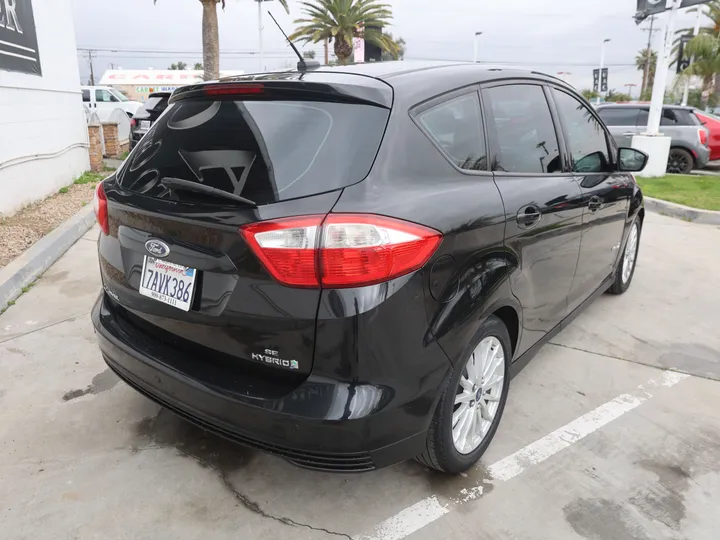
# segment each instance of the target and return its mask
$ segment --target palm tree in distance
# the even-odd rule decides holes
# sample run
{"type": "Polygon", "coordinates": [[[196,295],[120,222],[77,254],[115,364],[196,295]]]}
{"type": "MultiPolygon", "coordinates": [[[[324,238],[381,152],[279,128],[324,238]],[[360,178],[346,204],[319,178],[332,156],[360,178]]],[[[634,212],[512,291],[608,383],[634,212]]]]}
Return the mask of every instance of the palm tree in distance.
{"type": "MultiPolygon", "coordinates": [[[[219,36],[217,10],[217,5],[219,2],[224,10],[225,6],[225,0],[199,0],[203,7],[202,26],[203,60],[204,80],[214,80],[219,78],[219,36]]],[[[278,0],[287,12],[289,12],[289,8],[286,0],[278,0]]],[[[156,4],[158,0],[152,0],[156,4]]]]}
{"type": "Polygon", "coordinates": [[[340,64],[348,63],[353,53],[353,38],[364,38],[366,42],[373,44],[397,57],[400,48],[391,38],[381,31],[389,25],[392,18],[391,6],[374,0],[312,0],[302,2],[304,18],[294,21],[300,26],[289,37],[291,41],[309,42],[316,43],[327,40],[334,43],[334,51],[340,64]]]}
{"type": "Polygon", "coordinates": [[[652,87],[652,82],[654,79],[657,63],[657,53],[647,48],[645,48],[640,50],[635,59],[636,66],[638,70],[643,72],[641,87],[641,96],[645,95],[652,87]],[[645,68],[648,62],[649,64],[647,71],[645,68]]]}

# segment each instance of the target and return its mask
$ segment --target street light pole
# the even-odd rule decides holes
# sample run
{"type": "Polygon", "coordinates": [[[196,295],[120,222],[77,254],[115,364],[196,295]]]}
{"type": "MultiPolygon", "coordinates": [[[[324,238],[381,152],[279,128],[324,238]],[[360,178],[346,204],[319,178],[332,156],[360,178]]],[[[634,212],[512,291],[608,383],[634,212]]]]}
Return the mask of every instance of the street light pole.
{"type": "Polygon", "coordinates": [[[602,90],[602,75],[604,66],[605,58],[605,44],[612,40],[608,38],[605,38],[602,43],[601,48],[600,70],[599,73],[599,82],[600,82],[598,95],[595,102],[599,105],[601,96],[605,93],[602,90]]]}
{"type": "Polygon", "coordinates": [[[475,32],[474,43],[474,63],[477,63],[478,59],[478,42],[479,38],[482,34],[482,32],[475,32]]]}
{"type": "Polygon", "coordinates": [[[646,134],[648,135],[655,136],[659,134],[659,129],[666,87],[669,63],[673,45],[674,29],[678,8],[683,0],[673,0],[671,9],[668,16],[665,31],[665,37],[662,49],[659,56],[655,75],[649,115],[646,134]]]}
{"type": "MultiPolygon", "coordinates": [[[[703,13],[703,5],[698,5],[696,9],[697,11],[696,16],[696,20],[695,25],[693,31],[693,36],[697,36],[699,33],[700,25],[701,21],[701,17],[703,13]]],[[[682,101],[682,105],[686,106],[688,101],[689,95],[689,91],[690,81],[688,76],[686,76],[685,80],[683,96],[682,101]]]]}

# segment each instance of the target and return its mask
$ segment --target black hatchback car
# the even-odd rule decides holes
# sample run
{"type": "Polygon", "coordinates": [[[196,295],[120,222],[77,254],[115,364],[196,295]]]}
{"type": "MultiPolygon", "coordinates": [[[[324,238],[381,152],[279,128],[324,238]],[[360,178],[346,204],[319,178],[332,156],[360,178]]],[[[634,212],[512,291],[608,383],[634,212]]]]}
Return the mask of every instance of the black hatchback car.
{"type": "Polygon", "coordinates": [[[166,109],[168,105],[171,92],[156,92],[150,94],[147,100],[144,104],[135,114],[131,122],[130,148],[134,148],[150,129],[152,125],[166,109]]]}
{"type": "Polygon", "coordinates": [[[103,289],[91,315],[106,363],[133,388],[190,421],[246,445],[284,457],[301,466],[331,471],[366,471],[414,457],[439,470],[457,474],[475,464],[492,440],[505,407],[511,377],[586,304],[604,292],[623,293],[632,280],[644,215],[642,195],[631,173],[643,168],[648,156],[631,149],[618,149],[592,107],[563,81],[536,72],[465,64],[420,64],[401,62],[238,77],[185,87],[174,92],[168,108],[117,172],[98,185],[94,204],[102,231],[98,242],[103,289]]]}

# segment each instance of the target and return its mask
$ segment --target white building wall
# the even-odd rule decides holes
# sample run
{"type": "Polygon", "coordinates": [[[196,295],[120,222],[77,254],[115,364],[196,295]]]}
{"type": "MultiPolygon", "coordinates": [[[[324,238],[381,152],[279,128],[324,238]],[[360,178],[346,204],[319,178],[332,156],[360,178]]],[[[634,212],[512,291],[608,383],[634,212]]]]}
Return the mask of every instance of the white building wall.
{"type": "Polygon", "coordinates": [[[82,104],[74,27],[70,0],[32,0],[42,71],[42,76],[0,70],[0,215],[10,215],[25,205],[43,198],[71,183],[74,177],[89,169],[88,140],[85,116],[82,104]]]}

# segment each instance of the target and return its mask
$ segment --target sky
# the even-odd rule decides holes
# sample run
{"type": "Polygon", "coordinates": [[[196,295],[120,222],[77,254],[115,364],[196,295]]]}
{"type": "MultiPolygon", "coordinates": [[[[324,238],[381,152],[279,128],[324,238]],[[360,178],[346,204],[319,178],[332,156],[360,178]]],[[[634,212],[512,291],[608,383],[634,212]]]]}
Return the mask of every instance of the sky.
{"type": "MultiPolygon", "coordinates": [[[[478,41],[480,61],[517,64],[555,75],[564,71],[566,80],[581,90],[592,86],[592,70],[599,66],[603,38],[612,40],[606,45],[605,65],[609,68],[609,87],[619,91],[627,91],[626,84],[637,84],[632,90],[637,95],[642,76],[634,64],[637,52],[647,45],[648,34],[633,22],[636,0],[387,0],[395,16],[389,31],[406,39],[406,59],[472,60],[475,32],[483,32],[478,41]]],[[[202,7],[198,0],[148,0],[72,0],[77,46],[98,50],[93,64],[97,80],[112,65],[128,69],[164,69],[180,59],[190,65],[202,61],[201,21],[202,7]]],[[[252,0],[228,0],[224,13],[219,7],[220,69],[252,72],[260,70],[257,3],[252,0]]],[[[263,35],[266,69],[293,67],[296,60],[280,33],[269,18],[265,15],[263,35]]],[[[263,9],[271,11],[288,34],[294,30],[294,19],[302,16],[299,0],[289,0],[290,15],[275,1],[263,2],[263,9]]],[[[676,28],[693,27],[695,15],[681,12],[676,28]]],[[[79,57],[81,77],[84,83],[89,75],[88,57],[81,53],[79,57]]],[[[661,47],[663,35],[661,31],[653,33],[653,49],[661,47]]],[[[304,47],[315,50],[318,59],[322,58],[322,44],[304,47]]],[[[656,20],[656,27],[664,28],[666,14],[656,20]]]]}

